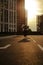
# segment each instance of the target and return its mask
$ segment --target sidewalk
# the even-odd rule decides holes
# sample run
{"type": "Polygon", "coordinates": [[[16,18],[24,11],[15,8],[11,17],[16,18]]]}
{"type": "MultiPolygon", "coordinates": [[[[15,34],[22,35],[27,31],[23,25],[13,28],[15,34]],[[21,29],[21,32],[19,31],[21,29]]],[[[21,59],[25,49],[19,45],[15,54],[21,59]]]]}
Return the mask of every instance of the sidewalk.
{"type": "Polygon", "coordinates": [[[16,37],[18,35],[11,35],[7,36],[4,36],[0,37],[0,39],[11,38],[12,37],[16,37]]]}

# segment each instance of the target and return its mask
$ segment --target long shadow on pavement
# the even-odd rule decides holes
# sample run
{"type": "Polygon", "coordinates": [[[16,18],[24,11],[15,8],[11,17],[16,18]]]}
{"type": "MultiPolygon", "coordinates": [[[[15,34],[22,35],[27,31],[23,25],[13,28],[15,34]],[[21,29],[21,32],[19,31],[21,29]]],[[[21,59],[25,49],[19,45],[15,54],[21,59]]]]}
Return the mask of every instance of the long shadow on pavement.
{"type": "Polygon", "coordinates": [[[30,42],[30,39],[23,38],[22,40],[18,41],[19,42],[30,42]]]}

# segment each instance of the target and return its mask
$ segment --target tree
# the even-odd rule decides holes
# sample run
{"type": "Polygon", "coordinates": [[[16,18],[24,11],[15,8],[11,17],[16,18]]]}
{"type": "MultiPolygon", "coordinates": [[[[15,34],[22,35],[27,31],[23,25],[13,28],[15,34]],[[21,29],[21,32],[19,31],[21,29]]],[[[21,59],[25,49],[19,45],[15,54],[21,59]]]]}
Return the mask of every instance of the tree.
{"type": "Polygon", "coordinates": [[[26,36],[32,32],[30,28],[28,27],[30,26],[24,25],[23,25],[22,29],[24,37],[25,36],[26,36]]]}

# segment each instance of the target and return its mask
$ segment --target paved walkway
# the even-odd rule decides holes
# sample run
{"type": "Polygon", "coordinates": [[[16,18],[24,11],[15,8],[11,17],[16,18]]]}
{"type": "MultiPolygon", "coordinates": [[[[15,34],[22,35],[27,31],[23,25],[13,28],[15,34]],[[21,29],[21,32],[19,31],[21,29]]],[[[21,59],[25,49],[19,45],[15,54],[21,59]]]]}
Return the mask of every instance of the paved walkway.
{"type": "Polygon", "coordinates": [[[12,35],[8,36],[4,36],[0,37],[0,39],[8,38],[12,37],[16,37],[18,35],[12,35]]]}

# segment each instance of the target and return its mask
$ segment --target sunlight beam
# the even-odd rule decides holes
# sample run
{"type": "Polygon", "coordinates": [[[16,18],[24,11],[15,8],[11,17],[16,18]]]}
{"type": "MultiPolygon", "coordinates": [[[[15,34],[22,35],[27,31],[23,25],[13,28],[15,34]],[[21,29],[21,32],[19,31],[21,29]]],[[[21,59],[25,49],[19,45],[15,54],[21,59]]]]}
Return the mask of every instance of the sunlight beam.
{"type": "Polygon", "coordinates": [[[28,16],[30,19],[34,17],[37,13],[37,7],[38,9],[37,4],[35,0],[25,0],[25,8],[28,12],[28,16]]]}

